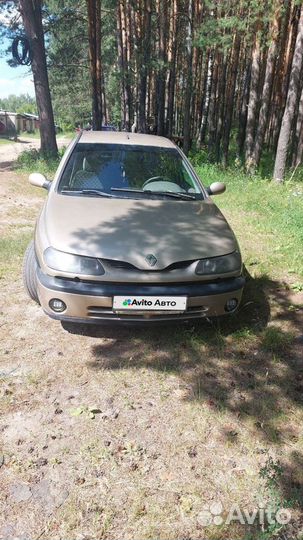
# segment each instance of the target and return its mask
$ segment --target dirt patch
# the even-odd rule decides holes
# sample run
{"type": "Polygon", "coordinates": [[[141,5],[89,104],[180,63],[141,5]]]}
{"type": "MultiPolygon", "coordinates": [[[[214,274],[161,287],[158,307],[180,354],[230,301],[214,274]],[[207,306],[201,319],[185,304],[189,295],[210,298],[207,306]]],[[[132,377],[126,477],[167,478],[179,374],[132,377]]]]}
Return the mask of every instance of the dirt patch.
{"type": "MultiPolygon", "coordinates": [[[[229,320],[174,327],[140,328],[99,327],[66,325],[50,320],[24,293],[21,278],[22,252],[10,259],[10,270],[3,276],[0,333],[3,353],[0,367],[1,389],[1,423],[0,476],[1,500],[0,537],[45,538],[49,539],[72,538],[213,539],[260,538],[262,525],[242,525],[236,522],[226,525],[226,516],[232,504],[251,511],[263,504],[278,507],[289,506],[292,515],[291,524],[285,527],[289,538],[301,535],[300,509],[303,492],[303,413],[302,409],[303,359],[301,294],[288,290],[287,284],[259,276],[248,280],[245,296],[239,314],[229,320]],[[219,509],[223,520],[219,527],[213,520],[211,509],[219,509]],[[203,511],[212,519],[205,524],[203,511]]],[[[43,203],[38,190],[28,187],[25,178],[11,172],[0,174],[1,204],[3,211],[3,235],[21,237],[23,227],[33,230],[35,215],[43,203]]]]}
{"type": "Polygon", "coordinates": [[[19,138],[17,142],[12,142],[6,145],[0,146],[0,172],[5,172],[11,170],[15,161],[20,154],[25,150],[38,149],[40,146],[40,140],[27,137],[25,138],[19,138]]]}
{"type": "MultiPolygon", "coordinates": [[[[40,149],[40,140],[29,136],[21,137],[19,137],[17,142],[13,142],[13,141],[9,144],[4,145],[0,145],[0,172],[6,172],[12,170],[15,162],[17,158],[24,150],[40,149]]],[[[57,141],[58,147],[66,146],[69,144],[70,140],[63,137],[59,137],[57,141]]]]}

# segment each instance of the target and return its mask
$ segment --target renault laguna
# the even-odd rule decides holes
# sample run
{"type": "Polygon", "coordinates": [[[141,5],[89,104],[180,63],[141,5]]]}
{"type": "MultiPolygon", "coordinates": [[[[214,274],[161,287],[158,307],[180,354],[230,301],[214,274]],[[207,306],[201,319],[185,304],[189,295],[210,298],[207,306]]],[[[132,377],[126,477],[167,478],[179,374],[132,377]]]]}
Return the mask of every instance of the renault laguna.
{"type": "Polygon", "coordinates": [[[225,218],[213,202],[211,196],[223,192],[226,185],[217,182],[205,187],[180,149],[170,140],[158,136],[120,132],[91,132],[80,133],[65,153],[52,183],[39,173],[30,174],[30,184],[48,189],[48,195],[36,224],[35,237],[25,252],[23,274],[25,287],[30,297],[41,305],[46,315],[63,321],[99,323],[106,320],[138,322],[142,321],[185,320],[233,313],[239,306],[244,285],[241,255],[237,241],[225,218]]]}

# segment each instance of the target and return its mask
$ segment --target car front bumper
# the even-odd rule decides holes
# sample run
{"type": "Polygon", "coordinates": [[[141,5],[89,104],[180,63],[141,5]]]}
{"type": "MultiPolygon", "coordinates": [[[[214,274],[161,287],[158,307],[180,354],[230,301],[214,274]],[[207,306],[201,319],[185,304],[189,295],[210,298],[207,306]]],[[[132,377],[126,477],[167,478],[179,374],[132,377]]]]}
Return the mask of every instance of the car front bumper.
{"type": "Polygon", "coordinates": [[[225,307],[228,300],[236,299],[239,307],[245,280],[242,276],[213,282],[151,284],[147,285],[130,283],[92,282],[77,281],[49,276],[45,274],[38,268],[37,276],[38,280],[38,294],[41,305],[46,314],[55,319],[66,321],[99,323],[105,320],[135,322],[146,322],[176,320],[185,320],[198,318],[220,316],[228,313],[225,307]],[[138,296],[188,296],[186,312],[167,311],[155,311],[149,312],[145,311],[117,312],[113,310],[113,295],[138,296]],[[54,298],[63,301],[66,305],[66,309],[60,313],[56,313],[50,308],[49,303],[54,298]]]}

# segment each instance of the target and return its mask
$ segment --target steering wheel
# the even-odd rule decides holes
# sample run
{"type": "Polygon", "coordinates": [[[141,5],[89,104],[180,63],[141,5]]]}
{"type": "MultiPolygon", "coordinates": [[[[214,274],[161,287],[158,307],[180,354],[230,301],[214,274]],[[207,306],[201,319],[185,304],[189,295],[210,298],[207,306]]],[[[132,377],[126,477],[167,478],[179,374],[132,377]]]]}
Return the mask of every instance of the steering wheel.
{"type": "Polygon", "coordinates": [[[171,182],[171,179],[167,178],[169,177],[159,176],[155,176],[146,180],[143,185],[142,188],[143,189],[150,183],[157,181],[162,180],[166,181],[171,182]]]}

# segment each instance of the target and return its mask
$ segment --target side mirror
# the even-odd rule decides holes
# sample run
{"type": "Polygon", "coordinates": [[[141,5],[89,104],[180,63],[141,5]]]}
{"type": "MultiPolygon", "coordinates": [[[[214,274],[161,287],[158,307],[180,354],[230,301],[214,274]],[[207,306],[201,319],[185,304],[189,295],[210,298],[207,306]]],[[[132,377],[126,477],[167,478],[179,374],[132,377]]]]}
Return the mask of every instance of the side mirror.
{"type": "Polygon", "coordinates": [[[50,188],[51,182],[47,180],[45,176],[43,174],[39,173],[31,173],[29,176],[29,180],[30,184],[37,187],[41,187],[48,190],[50,188]]]}
{"type": "Polygon", "coordinates": [[[209,195],[216,195],[224,193],[226,189],[226,185],[224,183],[220,182],[213,182],[207,189],[207,191],[209,195]]]}

